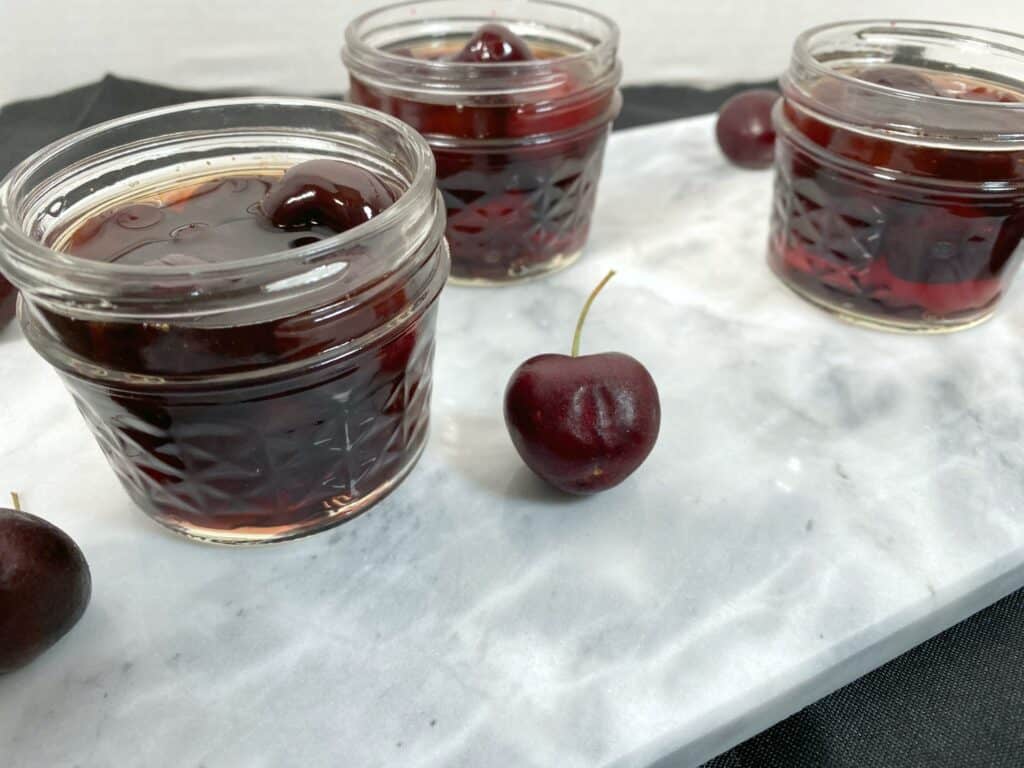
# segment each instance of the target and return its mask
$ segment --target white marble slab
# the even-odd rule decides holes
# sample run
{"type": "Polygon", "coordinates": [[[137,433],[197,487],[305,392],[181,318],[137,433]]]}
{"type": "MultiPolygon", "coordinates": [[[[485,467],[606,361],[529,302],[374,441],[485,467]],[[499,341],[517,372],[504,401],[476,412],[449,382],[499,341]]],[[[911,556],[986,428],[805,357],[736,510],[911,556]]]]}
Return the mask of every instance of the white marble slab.
{"type": "Polygon", "coordinates": [[[94,601],[79,627],[38,663],[0,680],[0,763],[5,767],[373,766],[571,768],[696,765],[1024,583],[1024,303],[1015,300],[997,320],[977,330],[940,339],[893,336],[847,327],[796,300],[769,275],[763,263],[771,174],[733,171],[717,155],[707,118],[624,133],[612,139],[592,244],[579,266],[545,281],[502,290],[449,289],[444,296],[432,439],[422,462],[405,486],[368,515],[324,535],[274,548],[235,550],[199,546],[164,533],[132,509],[54,376],[12,329],[0,337],[0,490],[21,490],[26,507],[59,523],[81,543],[94,569],[94,601]],[[501,395],[510,371],[529,354],[568,349],[574,318],[587,291],[612,265],[621,271],[591,312],[584,348],[626,350],[647,363],[662,390],[664,418],[661,440],[644,469],[615,491],[587,500],[565,500],[548,492],[523,469],[501,422],[501,395]]]}

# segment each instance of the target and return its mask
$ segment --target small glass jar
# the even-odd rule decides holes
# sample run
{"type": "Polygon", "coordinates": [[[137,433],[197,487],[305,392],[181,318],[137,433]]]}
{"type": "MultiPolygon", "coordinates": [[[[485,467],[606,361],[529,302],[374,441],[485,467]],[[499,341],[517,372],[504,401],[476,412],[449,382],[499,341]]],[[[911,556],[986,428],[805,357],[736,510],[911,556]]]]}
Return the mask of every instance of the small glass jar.
{"type": "Polygon", "coordinates": [[[797,38],[790,67],[782,79],[783,98],[776,107],[776,183],[768,262],[777,275],[801,296],[849,321],[888,329],[915,332],[953,331],[989,318],[1019,266],[1024,225],[1024,37],[970,26],[910,21],[838,23],[812,29],[797,38]]]}
{"type": "Polygon", "coordinates": [[[359,107],[317,100],[249,98],[199,102],[129,116],[74,134],[27,159],[0,184],[0,267],[21,292],[19,318],[29,342],[59,371],[107,458],[134,501],[158,523],[188,536],[223,543],[265,542],[312,533],[353,517],[395,487],[412,468],[424,445],[427,428],[437,299],[448,275],[449,257],[443,238],[444,212],[434,185],[434,161],[425,141],[399,120],[359,107]],[[144,200],[185,183],[248,173],[274,174],[313,158],[338,158],[364,167],[402,193],[395,203],[364,224],[307,246],[220,263],[144,266],[91,261],[64,253],[60,246],[80,224],[120,203],[144,200]]]}
{"type": "Polygon", "coordinates": [[[350,100],[398,116],[423,134],[436,155],[438,183],[448,212],[447,238],[452,252],[452,278],[459,283],[503,283],[541,275],[566,266],[577,259],[586,241],[609,127],[622,106],[618,85],[622,71],[617,56],[618,29],[612,20],[583,8],[539,0],[426,0],[389,6],[358,17],[346,30],[343,58],[350,75],[350,100]],[[538,59],[513,63],[468,63],[449,60],[484,23],[502,23],[529,43],[538,59]]]}

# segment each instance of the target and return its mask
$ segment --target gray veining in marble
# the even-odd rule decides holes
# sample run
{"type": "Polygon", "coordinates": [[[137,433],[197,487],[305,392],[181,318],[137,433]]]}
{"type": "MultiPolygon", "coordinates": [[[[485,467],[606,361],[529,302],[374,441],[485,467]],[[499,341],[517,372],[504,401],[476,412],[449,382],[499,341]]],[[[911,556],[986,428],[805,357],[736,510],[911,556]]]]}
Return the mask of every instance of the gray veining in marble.
{"type": "Polygon", "coordinates": [[[731,170],[718,156],[706,118],[623,133],[612,139],[592,242],[580,265],[544,281],[493,291],[448,289],[443,298],[432,442],[409,482],[368,515],[318,537],[266,549],[206,548],[165,534],[131,508],[56,379],[13,329],[0,336],[0,490],[19,489],[28,508],[53,519],[80,541],[94,569],[94,601],[79,627],[37,664],[0,680],[0,763],[5,767],[348,766],[630,768],[694,765],[1024,583],[1024,307],[1018,299],[986,327],[941,339],[892,336],[847,327],[801,303],[771,278],[763,264],[771,175],[731,170]],[[584,338],[585,350],[622,349],[646,362],[662,389],[664,419],[661,439],[647,465],[624,485],[597,498],[567,500],[550,493],[521,466],[501,423],[501,394],[510,371],[529,354],[567,349],[576,314],[589,288],[612,266],[620,271],[593,308],[584,338]]]}

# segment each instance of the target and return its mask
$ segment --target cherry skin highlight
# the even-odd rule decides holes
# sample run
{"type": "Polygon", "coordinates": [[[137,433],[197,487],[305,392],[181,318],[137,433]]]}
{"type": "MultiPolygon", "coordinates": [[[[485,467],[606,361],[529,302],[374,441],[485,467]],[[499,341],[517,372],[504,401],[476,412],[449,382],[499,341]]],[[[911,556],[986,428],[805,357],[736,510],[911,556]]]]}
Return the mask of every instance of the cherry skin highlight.
{"type": "Polygon", "coordinates": [[[326,226],[340,233],[366,222],[380,213],[396,201],[396,195],[383,184],[379,178],[366,169],[346,162],[328,159],[318,159],[301,163],[292,167],[269,189],[260,206],[263,213],[277,227],[283,229],[302,229],[318,225],[326,226]]]}
{"type": "Polygon", "coordinates": [[[52,646],[78,622],[87,607],[91,593],[91,577],[87,563],[80,549],[67,534],[44,520],[16,509],[0,509],[0,675],[25,666],[52,646]]]}
{"type": "Polygon", "coordinates": [[[742,92],[728,100],[719,111],[716,127],[716,137],[721,150],[732,163],[742,168],[755,169],[767,168],[772,164],[774,157],[775,131],[771,118],[772,109],[779,97],[778,92],[762,89],[742,92]]]}
{"type": "Polygon", "coordinates": [[[656,385],[647,369],[632,356],[615,352],[578,356],[579,334],[589,307],[597,293],[614,273],[610,273],[594,292],[585,306],[578,325],[572,355],[542,354],[529,359],[514,372],[505,391],[504,409],[505,421],[514,445],[527,466],[551,485],[567,493],[582,495],[595,493],[618,485],[642,464],[655,445],[660,427],[660,401],[656,385]]]}
{"type": "Polygon", "coordinates": [[[454,57],[453,61],[469,63],[508,63],[534,60],[534,55],[527,42],[502,24],[484,24],[454,57]]]}

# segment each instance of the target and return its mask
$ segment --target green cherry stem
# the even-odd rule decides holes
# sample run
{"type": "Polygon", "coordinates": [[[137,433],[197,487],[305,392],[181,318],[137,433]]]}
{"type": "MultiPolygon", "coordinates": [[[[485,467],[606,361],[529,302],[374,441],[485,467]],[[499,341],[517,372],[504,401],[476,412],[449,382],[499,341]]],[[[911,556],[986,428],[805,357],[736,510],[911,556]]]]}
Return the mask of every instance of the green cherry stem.
{"type": "Polygon", "coordinates": [[[583,307],[576,326],[571,352],[572,357],[577,357],[579,354],[582,330],[587,316],[592,305],[597,296],[616,273],[615,270],[610,270],[594,289],[589,296],[583,307]]]}
{"type": "Polygon", "coordinates": [[[11,492],[11,496],[13,507],[16,512],[20,512],[21,510],[20,499],[19,494],[15,492],[11,492]]]}

